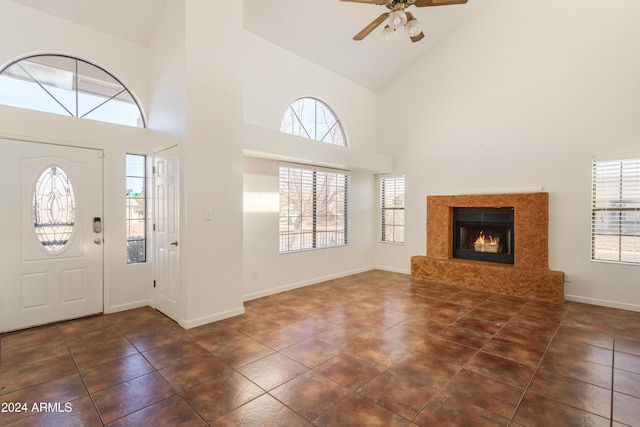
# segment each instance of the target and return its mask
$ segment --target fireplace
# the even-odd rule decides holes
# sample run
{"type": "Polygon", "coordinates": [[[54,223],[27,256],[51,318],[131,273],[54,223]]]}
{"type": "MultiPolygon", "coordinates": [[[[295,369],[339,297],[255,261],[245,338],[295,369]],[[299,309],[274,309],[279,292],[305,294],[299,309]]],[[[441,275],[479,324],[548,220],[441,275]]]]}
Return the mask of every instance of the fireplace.
{"type": "Polygon", "coordinates": [[[514,264],[514,207],[503,207],[499,208],[493,207],[453,207],[453,214],[453,258],[509,264],[514,264]]]}
{"type": "Polygon", "coordinates": [[[564,298],[563,272],[550,270],[548,263],[549,193],[531,193],[475,194],[427,197],[426,234],[427,254],[413,256],[411,260],[411,274],[413,279],[452,285],[470,289],[486,291],[553,303],[562,303],[564,298]],[[461,252],[488,259],[483,260],[459,258],[461,252]],[[508,262],[497,261],[499,257],[508,258],[508,262]],[[481,230],[485,236],[478,242],[481,230]],[[454,241],[454,234],[458,234],[458,242],[454,241]],[[498,209],[490,207],[507,207],[498,209]]]}

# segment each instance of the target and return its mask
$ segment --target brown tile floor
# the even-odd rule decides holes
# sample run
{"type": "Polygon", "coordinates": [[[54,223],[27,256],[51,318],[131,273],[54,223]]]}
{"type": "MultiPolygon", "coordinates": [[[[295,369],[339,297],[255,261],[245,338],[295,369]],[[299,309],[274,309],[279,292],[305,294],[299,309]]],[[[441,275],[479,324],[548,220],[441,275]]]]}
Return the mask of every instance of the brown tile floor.
{"type": "Polygon", "coordinates": [[[71,321],[0,336],[0,425],[23,426],[140,426],[307,426],[640,426],[640,313],[572,303],[556,306],[454,287],[412,281],[405,275],[376,270],[247,302],[245,315],[186,331],[155,310],[147,308],[71,321]]]}

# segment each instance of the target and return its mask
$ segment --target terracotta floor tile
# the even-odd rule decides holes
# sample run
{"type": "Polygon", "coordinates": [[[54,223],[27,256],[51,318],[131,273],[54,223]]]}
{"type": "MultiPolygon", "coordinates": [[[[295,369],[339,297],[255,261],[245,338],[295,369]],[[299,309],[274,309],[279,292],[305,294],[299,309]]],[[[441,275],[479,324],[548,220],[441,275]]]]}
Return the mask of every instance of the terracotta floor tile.
{"type": "Polygon", "coordinates": [[[318,418],[313,423],[314,426],[323,427],[370,427],[374,426],[395,427],[402,427],[407,425],[407,420],[396,414],[364,398],[357,395],[351,395],[318,418]]]}
{"type": "Polygon", "coordinates": [[[510,385],[502,382],[468,370],[464,369],[459,372],[450,380],[447,383],[438,395],[444,402],[458,402],[482,408],[507,419],[511,418],[526,389],[510,385]]]}
{"type": "Polygon", "coordinates": [[[209,353],[204,353],[193,357],[178,360],[177,362],[162,369],[159,372],[177,391],[182,392],[202,383],[212,380],[219,377],[230,375],[234,370],[228,365],[209,353]]]}
{"type": "Polygon", "coordinates": [[[547,352],[569,357],[573,357],[577,359],[584,360],[611,367],[613,364],[613,350],[579,342],[561,338],[556,336],[552,341],[547,352]]]}
{"type": "Polygon", "coordinates": [[[615,391],[635,397],[640,399],[640,374],[636,374],[631,372],[626,371],[617,369],[614,369],[613,388],[615,391]]]}
{"type": "Polygon", "coordinates": [[[146,407],[108,424],[109,427],[151,426],[158,427],[164,426],[168,427],[179,426],[191,427],[206,426],[206,423],[198,414],[181,396],[176,395],[146,407]]]}
{"type": "Polygon", "coordinates": [[[449,341],[468,347],[479,349],[490,340],[493,334],[482,332],[480,332],[452,325],[446,328],[435,336],[437,338],[449,341]]]}
{"type": "Polygon", "coordinates": [[[524,344],[528,344],[532,342],[540,343],[544,348],[550,342],[555,332],[555,326],[552,330],[541,323],[543,322],[522,322],[512,318],[495,336],[498,338],[505,339],[514,342],[524,344]]]}
{"type": "Polygon", "coordinates": [[[615,350],[635,355],[640,357],[640,334],[632,339],[616,336],[615,343],[615,350]]]}
{"type": "Polygon", "coordinates": [[[614,368],[619,369],[635,373],[640,374],[640,356],[635,355],[627,353],[616,351],[614,354],[614,368]]]}
{"type": "Polygon", "coordinates": [[[474,348],[468,347],[462,345],[436,338],[435,338],[415,348],[416,351],[429,355],[431,357],[460,365],[464,364],[476,354],[478,350],[474,348]]]}
{"type": "MultiPolygon", "coordinates": [[[[16,422],[11,424],[11,427],[25,427],[44,426],[42,427],[75,426],[81,427],[88,426],[101,426],[102,423],[93,403],[89,396],[85,396],[69,402],[61,402],[60,409],[50,412],[32,412],[30,416],[21,419],[16,422]]],[[[0,425],[4,425],[2,416],[0,418],[0,425]]]]}
{"type": "Polygon", "coordinates": [[[533,367],[522,364],[517,362],[484,352],[480,352],[465,364],[465,368],[474,372],[485,375],[494,379],[522,388],[527,387],[535,371],[533,367]]]}
{"type": "Polygon", "coordinates": [[[464,316],[467,318],[471,318],[483,320],[503,325],[507,322],[512,318],[513,314],[507,314],[490,310],[483,308],[475,308],[464,316]]]}
{"type": "Polygon", "coordinates": [[[281,351],[281,353],[309,368],[312,368],[337,355],[342,351],[338,348],[323,341],[311,338],[289,347],[288,347],[281,351]]]}
{"type": "Polygon", "coordinates": [[[414,379],[424,384],[436,386],[441,386],[451,378],[461,367],[455,364],[436,359],[419,352],[413,351],[389,368],[390,370],[397,373],[414,379]]]}
{"type": "Polygon", "coordinates": [[[63,337],[59,328],[54,325],[35,328],[22,331],[18,331],[0,335],[0,353],[10,352],[18,350],[23,350],[30,347],[44,345],[56,341],[60,341],[63,337]]]}
{"type": "Polygon", "coordinates": [[[153,367],[141,354],[135,354],[130,356],[120,359],[82,371],[81,375],[90,393],[93,393],[154,371],[153,367]]]}
{"type": "Polygon", "coordinates": [[[546,346],[538,342],[526,343],[519,343],[498,337],[495,337],[482,347],[482,351],[509,359],[514,361],[520,363],[534,367],[537,367],[544,354],[546,346]]]}
{"type": "Polygon", "coordinates": [[[241,375],[237,373],[230,373],[232,374],[220,377],[194,387],[181,394],[204,420],[209,422],[214,421],[250,401],[264,394],[263,390],[241,375]]]}
{"type": "Polygon", "coordinates": [[[413,424],[423,427],[441,426],[446,427],[470,426],[477,427],[506,427],[509,423],[509,419],[482,408],[457,399],[453,399],[437,396],[425,406],[425,407],[413,420],[413,424]]]}
{"type": "Polygon", "coordinates": [[[614,335],[597,331],[590,330],[587,328],[580,328],[573,326],[566,326],[562,325],[555,336],[560,339],[566,339],[609,349],[613,349],[614,335]]]}
{"type": "Polygon", "coordinates": [[[430,340],[431,336],[407,328],[406,325],[399,324],[382,331],[380,338],[391,343],[408,349],[412,349],[430,340]]]}
{"type": "Polygon", "coordinates": [[[538,371],[535,376],[529,390],[538,394],[572,406],[582,410],[596,414],[605,417],[609,417],[611,410],[611,390],[600,387],[580,381],[556,375],[543,371],[538,371]]]}
{"type": "Polygon", "coordinates": [[[308,371],[307,367],[279,353],[274,353],[238,368],[239,372],[262,388],[267,391],[272,389],[308,371]]]}
{"type": "Polygon", "coordinates": [[[336,356],[315,367],[314,370],[346,388],[351,390],[355,390],[382,372],[383,368],[369,362],[347,353],[341,353],[336,356]]]}
{"type": "Polygon", "coordinates": [[[77,369],[74,361],[70,354],[46,360],[46,363],[39,363],[12,369],[0,369],[0,396],[17,390],[23,388],[46,382],[55,379],[77,373],[77,369]]]}
{"type": "Polygon", "coordinates": [[[493,335],[499,331],[504,325],[503,323],[499,322],[488,321],[476,318],[471,317],[467,315],[461,318],[456,321],[454,325],[460,327],[467,329],[473,330],[478,332],[493,335]]]}
{"type": "Polygon", "coordinates": [[[612,419],[629,426],[636,426],[640,425],[640,399],[635,397],[616,392],[614,392],[613,399],[613,414],[612,419]]]}
{"type": "Polygon", "coordinates": [[[555,375],[560,375],[575,379],[608,389],[612,389],[612,376],[611,367],[584,360],[577,359],[571,356],[561,355],[554,353],[547,353],[539,369],[555,375]]]}
{"type": "Polygon", "coordinates": [[[205,354],[206,350],[193,341],[183,341],[181,342],[175,342],[143,352],[144,357],[157,369],[161,369],[175,363],[181,359],[189,358],[199,356],[205,354]]]}
{"type": "Polygon", "coordinates": [[[321,375],[312,371],[310,371],[282,385],[271,391],[270,394],[307,420],[311,421],[332,407],[350,394],[349,390],[333,382],[321,375]]]}
{"type": "Polygon", "coordinates": [[[300,427],[308,425],[307,421],[277,400],[271,396],[265,394],[243,405],[224,416],[216,420],[214,425],[218,427],[234,427],[238,426],[253,427],[300,427]]]}
{"type": "Polygon", "coordinates": [[[235,368],[239,367],[261,358],[274,352],[274,350],[266,346],[251,338],[247,338],[233,343],[227,346],[220,348],[212,353],[226,363],[235,368]]]}
{"type": "Polygon", "coordinates": [[[0,402],[17,402],[25,405],[27,412],[9,412],[1,413],[0,420],[0,425],[5,425],[23,418],[33,415],[32,409],[34,404],[38,405],[42,402],[60,403],[62,405],[88,395],[86,388],[79,374],[75,373],[70,375],[21,389],[2,395],[0,402]]]}
{"type": "Polygon", "coordinates": [[[173,330],[167,331],[157,331],[136,335],[129,337],[129,341],[141,352],[147,351],[156,348],[171,344],[177,344],[189,342],[191,339],[185,335],[173,330]]]}
{"type": "Polygon", "coordinates": [[[353,355],[366,360],[378,366],[387,367],[399,360],[410,351],[409,349],[378,338],[366,333],[360,333],[352,336],[349,344],[343,347],[345,351],[353,355]]]}
{"type": "Polygon", "coordinates": [[[609,419],[571,406],[552,399],[546,398],[535,393],[527,392],[513,419],[516,423],[527,426],[559,426],[568,427],[573,426],[580,427],[584,426],[601,427],[605,427],[609,426],[609,419]]]}
{"type": "Polygon", "coordinates": [[[176,392],[156,371],[97,392],[92,395],[96,406],[103,422],[107,424],[175,394],[176,392]]]}
{"type": "Polygon", "coordinates": [[[102,343],[89,343],[87,346],[80,348],[76,351],[72,351],[73,358],[78,366],[82,370],[126,357],[131,355],[138,354],[137,349],[128,341],[124,337],[119,340],[102,343]]]}
{"type": "Polygon", "coordinates": [[[386,371],[374,378],[358,390],[358,394],[365,397],[383,407],[409,420],[413,418],[436,393],[439,387],[418,381],[412,378],[401,375],[391,371],[386,371]]]}
{"type": "Polygon", "coordinates": [[[247,336],[234,328],[227,326],[205,329],[200,331],[198,334],[192,335],[192,339],[199,345],[208,351],[214,352],[231,344],[234,344],[247,338],[247,336]]]}
{"type": "Polygon", "coordinates": [[[2,370],[7,370],[19,368],[39,363],[46,363],[45,361],[55,358],[69,355],[69,351],[67,345],[63,342],[53,341],[45,344],[25,347],[26,348],[17,348],[12,351],[0,352],[0,366],[2,370]]]}

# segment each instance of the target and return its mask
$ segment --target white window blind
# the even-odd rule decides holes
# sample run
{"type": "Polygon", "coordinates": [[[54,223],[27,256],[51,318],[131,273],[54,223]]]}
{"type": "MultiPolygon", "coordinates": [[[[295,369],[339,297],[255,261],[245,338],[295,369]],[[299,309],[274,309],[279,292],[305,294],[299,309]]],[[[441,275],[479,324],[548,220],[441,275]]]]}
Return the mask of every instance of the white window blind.
{"type": "Polygon", "coordinates": [[[381,187],[380,191],[381,199],[381,242],[404,243],[405,209],[405,181],[404,177],[386,177],[381,179],[381,187]]]}
{"type": "Polygon", "coordinates": [[[279,193],[280,197],[279,216],[280,252],[287,252],[346,245],[348,241],[348,193],[349,175],[343,171],[335,171],[323,169],[282,164],[279,173],[279,193]]]}
{"type": "Polygon", "coordinates": [[[592,187],[592,260],[625,263],[640,264],[640,154],[635,158],[613,159],[594,159],[593,164],[592,187]]]}

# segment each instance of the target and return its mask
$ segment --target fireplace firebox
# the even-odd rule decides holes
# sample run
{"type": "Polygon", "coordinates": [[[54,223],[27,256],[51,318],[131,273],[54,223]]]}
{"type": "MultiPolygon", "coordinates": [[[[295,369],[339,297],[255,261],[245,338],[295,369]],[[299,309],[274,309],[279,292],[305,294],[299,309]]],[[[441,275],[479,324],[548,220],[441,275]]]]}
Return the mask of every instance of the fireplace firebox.
{"type": "Polygon", "coordinates": [[[514,207],[453,207],[453,258],[509,264],[514,264],[514,207]]]}

